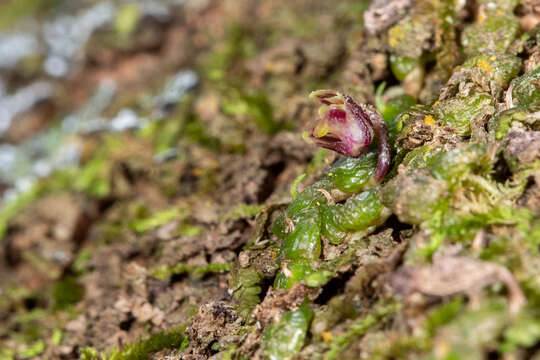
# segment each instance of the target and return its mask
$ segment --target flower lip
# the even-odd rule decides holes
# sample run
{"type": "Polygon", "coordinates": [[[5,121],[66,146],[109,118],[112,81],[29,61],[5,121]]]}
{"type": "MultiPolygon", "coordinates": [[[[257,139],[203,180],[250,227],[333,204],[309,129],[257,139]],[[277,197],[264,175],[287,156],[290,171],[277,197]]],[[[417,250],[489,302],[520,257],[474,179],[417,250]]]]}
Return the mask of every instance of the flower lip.
{"type": "Polygon", "coordinates": [[[325,137],[336,138],[338,139],[345,135],[347,129],[346,128],[347,114],[345,110],[339,108],[333,107],[326,107],[326,106],[320,110],[321,120],[317,123],[312,132],[312,136],[316,138],[324,139],[325,137]]]}
{"type": "Polygon", "coordinates": [[[345,123],[347,114],[345,110],[334,108],[330,108],[328,111],[328,116],[329,116],[337,121],[345,123]]]}
{"type": "Polygon", "coordinates": [[[333,134],[328,134],[321,137],[317,137],[313,135],[312,134],[312,138],[317,139],[319,139],[323,141],[332,142],[337,142],[341,141],[338,136],[333,136],[333,134]]]}

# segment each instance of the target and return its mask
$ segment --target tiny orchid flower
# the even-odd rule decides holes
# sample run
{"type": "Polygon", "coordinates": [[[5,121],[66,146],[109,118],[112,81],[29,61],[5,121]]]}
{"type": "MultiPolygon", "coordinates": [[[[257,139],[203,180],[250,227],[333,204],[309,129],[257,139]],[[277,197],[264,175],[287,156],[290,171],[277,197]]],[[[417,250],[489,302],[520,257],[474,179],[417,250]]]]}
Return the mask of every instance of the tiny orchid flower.
{"type": "Polygon", "coordinates": [[[333,90],[319,90],[311,93],[309,97],[320,103],[319,114],[320,118],[311,132],[310,137],[317,146],[329,149],[350,157],[358,157],[366,152],[374,137],[378,140],[379,153],[377,166],[373,178],[378,182],[382,181],[390,166],[390,144],[388,130],[385,122],[381,115],[372,107],[359,105],[349,96],[333,90]]]}

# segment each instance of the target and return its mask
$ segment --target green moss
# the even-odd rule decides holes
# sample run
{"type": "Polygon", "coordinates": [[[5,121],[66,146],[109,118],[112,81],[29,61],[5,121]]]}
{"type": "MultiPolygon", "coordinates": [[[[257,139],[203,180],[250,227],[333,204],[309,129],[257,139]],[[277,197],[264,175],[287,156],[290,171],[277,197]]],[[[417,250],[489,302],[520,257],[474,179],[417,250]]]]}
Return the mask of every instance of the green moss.
{"type": "Polygon", "coordinates": [[[326,360],[333,360],[338,359],[341,353],[350,345],[352,341],[363,335],[371,328],[379,324],[388,316],[394,313],[398,309],[393,305],[386,306],[381,306],[376,309],[373,314],[368,315],[352,322],[345,333],[339,336],[332,338],[328,344],[329,350],[324,354],[323,358],[326,360]]]}
{"type": "Polygon", "coordinates": [[[16,215],[33,202],[42,197],[49,194],[71,190],[80,190],[77,187],[77,179],[80,179],[82,175],[75,169],[68,169],[56,172],[48,178],[39,180],[38,182],[27,191],[18,195],[14,201],[6,202],[0,205],[0,241],[1,241],[7,229],[10,219],[16,215]]]}
{"type": "MultiPolygon", "coordinates": [[[[439,210],[429,219],[425,225],[432,235],[428,246],[422,250],[429,256],[446,240],[465,243],[470,245],[478,231],[490,225],[514,225],[525,234],[530,234],[534,231],[533,224],[534,224],[533,215],[527,208],[521,208],[517,209],[507,205],[502,204],[483,208],[478,208],[476,211],[464,212],[453,211],[447,208],[439,210]]],[[[537,252],[538,243],[537,239],[524,242],[532,251],[537,252]]]]}
{"type": "Polygon", "coordinates": [[[461,43],[466,56],[471,57],[481,53],[491,52],[500,53],[504,53],[519,33],[519,22],[513,14],[504,14],[500,15],[492,14],[494,15],[484,16],[476,23],[465,28],[462,34],[461,43]]]}
{"type": "MultiPolygon", "coordinates": [[[[528,240],[535,231],[532,211],[525,208],[516,208],[504,200],[511,196],[516,196],[523,191],[523,185],[518,184],[513,187],[502,187],[489,177],[495,162],[486,145],[477,143],[462,144],[449,151],[435,151],[433,147],[428,145],[412,150],[401,164],[408,166],[397,176],[386,183],[382,189],[381,198],[384,204],[392,209],[402,222],[421,225],[430,232],[430,242],[422,251],[429,256],[443,243],[449,240],[469,244],[480,230],[491,225],[515,225],[528,240]]],[[[533,251],[537,245],[537,241],[524,241],[533,251]]]]}
{"type": "Polygon", "coordinates": [[[303,347],[309,325],[313,316],[313,312],[308,304],[303,304],[298,310],[285,313],[279,321],[280,322],[270,324],[265,330],[262,337],[263,339],[262,351],[264,356],[268,359],[273,360],[278,360],[289,359],[303,347]]]}
{"type": "Polygon", "coordinates": [[[513,87],[512,91],[512,95],[514,102],[517,106],[526,106],[540,103],[540,66],[533,71],[523,75],[515,79],[511,83],[513,87]]]}
{"type": "Polygon", "coordinates": [[[2,239],[5,234],[10,219],[17,214],[28,205],[32,202],[39,197],[43,189],[38,185],[34,185],[29,191],[22,194],[17,197],[15,201],[5,203],[1,206],[0,211],[0,239],[2,239]]]}
{"type": "Polygon", "coordinates": [[[191,274],[194,278],[199,278],[211,273],[223,273],[231,270],[233,264],[225,263],[211,263],[211,264],[196,266],[198,265],[191,265],[183,263],[179,263],[173,266],[164,265],[152,271],[152,276],[158,279],[164,280],[168,279],[172,275],[186,274],[191,274]]]}
{"type": "Polygon", "coordinates": [[[131,3],[124,5],[118,9],[114,23],[115,30],[120,37],[126,37],[130,35],[136,28],[138,23],[141,18],[141,10],[138,4],[131,3]]]}
{"type": "Polygon", "coordinates": [[[440,180],[451,181],[456,182],[460,180],[469,173],[475,172],[480,173],[489,173],[492,164],[488,153],[487,148],[484,144],[476,143],[471,144],[464,144],[448,152],[440,152],[435,155],[430,169],[433,176],[440,180]]]}
{"type": "Polygon", "coordinates": [[[81,300],[84,295],[84,288],[77,280],[77,279],[71,276],[68,276],[54,284],[51,291],[51,296],[54,302],[53,309],[58,310],[62,310],[66,309],[70,306],[75,304],[81,300]]]}
{"type": "Polygon", "coordinates": [[[187,337],[184,332],[187,326],[181,326],[176,328],[171,329],[153,334],[146,340],[140,340],[135,343],[126,345],[123,349],[114,352],[107,356],[106,357],[107,360],[143,360],[147,359],[151,353],[157,352],[166,349],[182,349],[188,346],[187,337]]]}
{"type": "Polygon", "coordinates": [[[463,98],[452,98],[435,104],[432,108],[437,119],[443,124],[453,127],[458,135],[463,136],[468,136],[471,132],[471,122],[482,117],[482,116],[491,114],[495,111],[491,95],[484,93],[476,93],[463,98]]]}
{"type": "Polygon", "coordinates": [[[417,58],[399,56],[392,54],[390,57],[390,68],[395,77],[400,81],[403,81],[410,72],[421,64],[420,60],[417,58]]]}
{"type": "Polygon", "coordinates": [[[501,88],[506,87],[512,79],[516,77],[521,70],[522,65],[519,57],[507,54],[481,54],[483,55],[474,56],[463,63],[462,67],[474,70],[479,70],[482,76],[487,76],[490,81],[494,81],[497,86],[501,88]]]}
{"type": "Polygon", "coordinates": [[[0,296],[0,307],[9,306],[9,304],[23,300],[25,298],[31,297],[32,293],[31,290],[26,287],[16,283],[7,283],[3,285],[3,289],[2,296],[0,296]]]}
{"type": "Polygon", "coordinates": [[[486,11],[490,14],[500,14],[501,10],[504,13],[512,13],[516,7],[519,3],[519,0],[478,0],[477,3],[485,7],[486,11]]]}
{"type": "Polygon", "coordinates": [[[313,174],[324,169],[325,166],[328,165],[327,160],[328,162],[327,155],[329,151],[326,149],[322,148],[318,148],[309,164],[308,165],[306,169],[306,173],[309,174],[313,174]]]}
{"type": "Polygon", "coordinates": [[[443,1],[439,3],[438,16],[438,20],[440,24],[438,30],[440,33],[439,45],[435,55],[437,76],[443,81],[447,79],[451,74],[459,59],[459,54],[457,34],[455,27],[455,25],[458,21],[458,10],[455,1],[443,1]]]}
{"type": "Polygon", "coordinates": [[[138,131],[138,135],[142,138],[146,139],[152,142],[154,153],[158,155],[168,152],[172,149],[176,149],[181,145],[188,145],[193,142],[211,150],[220,150],[222,147],[222,139],[211,134],[194,109],[194,104],[197,99],[195,95],[189,93],[182,97],[166,121],[156,121],[152,122],[147,126],[138,131]]]}
{"type": "Polygon", "coordinates": [[[501,350],[503,353],[513,351],[519,348],[528,348],[532,347],[540,341],[540,315],[536,309],[528,309],[528,311],[522,312],[518,318],[514,320],[508,328],[504,332],[504,340],[501,345],[501,350]]]}
{"type": "Polygon", "coordinates": [[[290,193],[293,200],[297,198],[299,194],[299,189],[301,182],[307,177],[307,173],[303,173],[298,176],[297,176],[293,182],[290,187],[290,193]]]}
{"type": "Polygon", "coordinates": [[[232,116],[248,117],[253,121],[260,130],[268,134],[276,134],[280,129],[280,125],[274,120],[273,107],[264,93],[257,92],[250,94],[232,89],[227,90],[227,100],[223,105],[222,109],[225,114],[232,116]]]}
{"type": "MultiPolygon", "coordinates": [[[[436,12],[435,12],[431,2],[422,2],[417,8],[418,10],[410,13],[410,15],[405,17],[387,31],[387,42],[392,54],[401,58],[420,59],[426,44],[426,40],[430,38],[433,30],[438,21],[436,12]]],[[[401,75],[404,73],[397,73],[401,75]]]]}
{"type": "Polygon", "coordinates": [[[81,348],[79,356],[81,360],[147,360],[151,354],[166,349],[177,349],[181,351],[186,348],[189,344],[188,338],[185,334],[186,325],[151,334],[147,339],[138,341],[134,343],[126,345],[120,350],[116,350],[106,353],[101,353],[90,347],[81,348]]]}
{"type": "Polygon", "coordinates": [[[182,135],[195,142],[209,149],[214,150],[219,150],[221,147],[221,140],[217,137],[210,135],[205,128],[204,124],[201,123],[196,117],[190,116],[186,121],[185,128],[182,132],[181,136],[182,135]]]}
{"type": "Polygon", "coordinates": [[[13,360],[15,357],[15,351],[12,350],[4,347],[2,346],[0,346],[0,360],[13,360]]]}
{"type": "Polygon", "coordinates": [[[516,107],[499,113],[491,118],[488,123],[489,134],[493,140],[501,140],[507,136],[509,130],[513,123],[520,123],[529,128],[533,129],[539,126],[540,124],[537,114],[540,109],[539,104],[531,105],[524,107],[516,107]]]}
{"type": "Polygon", "coordinates": [[[438,328],[447,324],[453,320],[464,310],[465,306],[464,301],[462,297],[456,297],[456,298],[441,305],[434,309],[430,311],[426,320],[424,329],[426,336],[433,336],[436,332],[438,328]]]}
{"type": "Polygon", "coordinates": [[[130,221],[129,227],[136,232],[143,233],[150,230],[168,223],[173,220],[185,218],[189,213],[187,209],[169,209],[160,211],[148,216],[144,216],[138,219],[130,221]]]}
{"type": "MultiPolygon", "coordinates": [[[[383,94],[385,83],[383,82],[378,87],[376,91],[375,98],[375,104],[377,109],[381,114],[386,122],[389,124],[393,124],[393,120],[401,113],[405,112],[411,107],[416,104],[416,99],[410,95],[404,94],[399,95],[391,98],[387,101],[383,101],[383,94]]],[[[394,138],[396,134],[396,129],[390,126],[389,132],[391,133],[389,137],[394,138]]]]}
{"type": "Polygon", "coordinates": [[[231,208],[225,216],[220,220],[223,221],[245,219],[251,218],[258,214],[262,210],[263,206],[261,205],[240,204],[231,208]]]}
{"type": "Polygon", "coordinates": [[[233,66],[241,60],[250,56],[255,52],[255,45],[253,39],[250,38],[250,33],[242,26],[238,24],[231,24],[228,28],[224,38],[217,42],[215,48],[201,60],[202,68],[200,72],[208,79],[214,82],[223,84],[226,80],[227,74],[233,66]]]}
{"type": "Polygon", "coordinates": [[[185,222],[182,222],[178,227],[175,233],[179,236],[193,236],[191,237],[203,235],[204,229],[204,228],[200,226],[195,225],[191,225],[185,222]]]}
{"type": "Polygon", "coordinates": [[[76,275],[78,276],[84,274],[87,270],[88,262],[92,259],[93,253],[91,252],[93,251],[88,248],[87,248],[80,250],[77,254],[72,264],[71,268],[76,275]]]}
{"type": "Polygon", "coordinates": [[[59,0],[8,0],[0,4],[0,30],[4,30],[9,28],[16,24],[19,21],[26,18],[30,18],[53,8],[59,3],[59,0]]]}
{"type": "Polygon", "coordinates": [[[23,359],[28,359],[36,357],[40,355],[46,348],[46,344],[43,340],[39,340],[29,345],[27,348],[20,352],[19,356],[23,359]]]}
{"type": "Polygon", "coordinates": [[[92,196],[100,198],[106,197],[110,192],[110,179],[112,168],[112,162],[110,156],[112,149],[118,149],[121,145],[118,138],[108,137],[100,148],[91,159],[72,175],[76,176],[73,180],[73,189],[84,192],[92,196]]]}
{"type": "Polygon", "coordinates": [[[401,221],[410,224],[420,224],[430,218],[438,210],[444,208],[447,202],[448,192],[448,184],[432,177],[426,169],[410,169],[405,173],[388,182],[384,187],[382,191],[382,199],[385,205],[391,208],[401,221]]]}
{"type": "Polygon", "coordinates": [[[104,356],[100,356],[99,352],[95,349],[90,347],[85,347],[80,350],[79,355],[79,359],[82,360],[100,360],[104,358],[104,356]]]}
{"type": "Polygon", "coordinates": [[[237,352],[237,347],[236,345],[232,345],[220,353],[221,357],[221,360],[233,360],[237,358],[235,356],[237,352]]]}
{"type": "Polygon", "coordinates": [[[54,329],[50,340],[51,344],[55,345],[59,345],[61,342],[63,335],[63,333],[61,329],[57,328],[55,329],[54,329]]]}
{"type": "Polygon", "coordinates": [[[232,267],[232,264],[228,263],[213,263],[206,265],[195,268],[192,273],[195,278],[200,278],[206,275],[206,274],[217,273],[224,273],[230,271],[232,267]]]}
{"type": "Polygon", "coordinates": [[[376,359],[384,359],[405,357],[409,357],[423,359],[431,359],[431,357],[424,357],[420,354],[425,354],[430,352],[433,346],[432,342],[434,337],[439,329],[455,320],[462,312],[466,310],[463,298],[458,297],[454,299],[427,311],[425,320],[422,325],[418,326],[414,334],[395,334],[389,337],[384,332],[380,332],[381,337],[385,338],[370,354],[371,358],[376,359]]]}
{"type": "Polygon", "coordinates": [[[509,321],[509,315],[505,306],[498,301],[488,300],[477,310],[462,311],[455,319],[443,326],[438,328],[433,339],[433,349],[431,353],[432,357],[438,355],[445,359],[484,359],[484,347],[494,343],[502,334],[509,321]]]}
{"type": "Polygon", "coordinates": [[[442,150],[441,148],[428,144],[414,149],[407,153],[401,162],[402,165],[410,167],[416,169],[424,168],[428,168],[432,166],[436,158],[435,155],[441,152],[442,150]]]}
{"type": "Polygon", "coordinates": [[[153,152],[158,155],[168,151],[176,146],[181,133],[185,131],[185,124],[188,116],[185,109],[189,108],[189,96],[182,100],[173,113],[165,122],[153,122],[148,126],[140,130],[138,135],[142,138],[148,139],[152,142],[153,148],[153,152]]]}
{"type": "Polygon", "coordinates": [[[233,269],[229,283],[229,287],[233,292],[233,297],[238,302],[237,313],[243,318],[247,320],[255,307],[260,301],[259,295],[262,290],[263,273],[252,268],[244,268],[235,267],[233,269]]]}
{"type": "Polygon", "coordinates": [[[327,332],[335,325],[347,319],[350,319],[358,317],[358,313],[351,298],[344,294],[333,296],[326,304],[319,307],[314,310],[314,317],[310,329],[310,331],[316,341],[324,341],[323,332],[327,332]]]}

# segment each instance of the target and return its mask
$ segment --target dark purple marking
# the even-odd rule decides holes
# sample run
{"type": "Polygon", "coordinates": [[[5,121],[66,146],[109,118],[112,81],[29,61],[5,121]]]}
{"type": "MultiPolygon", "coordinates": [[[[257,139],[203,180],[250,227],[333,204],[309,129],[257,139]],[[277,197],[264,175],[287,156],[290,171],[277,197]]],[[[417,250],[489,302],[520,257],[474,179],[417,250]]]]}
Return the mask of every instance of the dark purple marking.
{"type": "Polygon", "coordinates": [[[347,117],[346,111],[342,110],[343,109],[332,108],[330,109],[329,109],[327,114],[330,118],[331,119],[337,122],[344,123],[346,122],[346,115],[347,117]]]}
{"type": "MultiPolygon", "coordinates": [[[[372,125],[369,117],[355,101],[348,95],[344,94],[345,102],[346,107],[349,111],[358,122],[361,128],[364,135],[364,142],[361,147],[365,149],[371,144],[372,140],[372,133],[370,129],[372,129],[372,125]]],[[[358,154],[358,155],[354,157],[358,157],[362,154],[358,154]]]]}
{"type": "Polygon", "coordinates": [[[385,122],[381,116],[381,121],[373,121],[375,135],[378,140],[378,151],[379,149],[378,161],[374,175],[374,179],[378,182],[382,181],[387,173],[390,167],[391,153],[390,142],[388,130],[385,122]]]}
{"type": "Polygon", "coordinates": [[[371,142],[371,133],[368,128],[373,129],[374,134],[378,141],[378,147],[379,153],[377,165],[373,177],[378,182],[382,182],[390,167],[391,150],[390,145],[389,135],[386,123],[380,114],[374,111],[369,111],[369,114],[364,111],[349,95],[344,95],[346,100],[346,104],[353,115],[363,123],[363,125],[366,129],[366,134],[370,134],[367,144],[365,144],[366,148],[371,142]]]}
{"type": "Polygon", "coordinates": [[[330,93],[322,95],[317,95],[315,96],[321,99],[329,98],[330,97],[334,97],[338,95],[335,93],[330,93]]]}

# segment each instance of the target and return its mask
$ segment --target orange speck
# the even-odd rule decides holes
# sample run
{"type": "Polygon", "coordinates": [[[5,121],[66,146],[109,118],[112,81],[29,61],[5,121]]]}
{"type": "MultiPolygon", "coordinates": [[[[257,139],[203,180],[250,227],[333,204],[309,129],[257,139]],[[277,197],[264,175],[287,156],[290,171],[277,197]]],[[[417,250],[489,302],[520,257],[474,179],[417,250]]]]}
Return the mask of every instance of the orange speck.
{"type": "Polygon", "coordinates": [[[325,343],[331,340],[332,338],[332,333],[328,331],[322,331],[321,334],[322,338],[325,343]]]}
{"type": "Polygon", "coordinates": [[[478,13],[477,20],[479,23],[483,23],[486,19],[486,16],[482,11],[478,13]]]}
{"type": "Polygon", "coordinates": [[[478,66],[477,67],[487,72],[492,72],[493,70],[493,69],[489,63],[489,62],[483,59],[479,60],[476,65],[478,66]]]}
{"type": "Polygon", "coordinates": [[[434,117],[430,115],[426,115],[424,119],[424,123],[427,125],[431,125],[429,126],[435,125],[435,122],[436,124],[434,117]]]}

